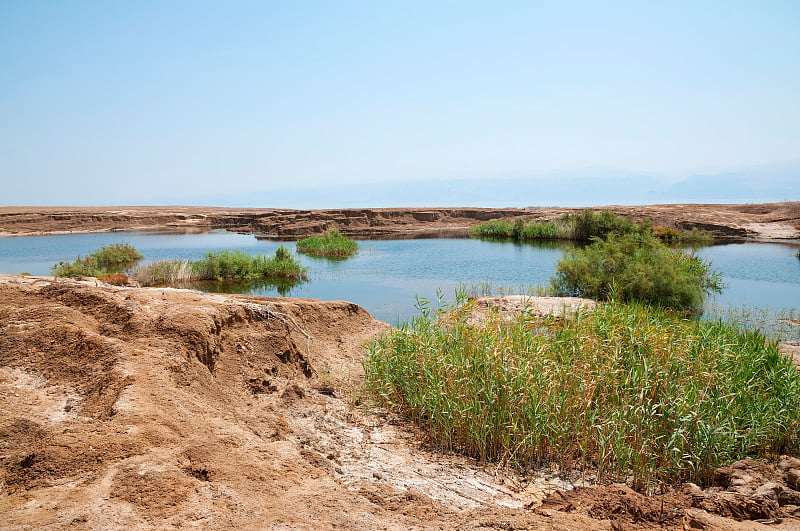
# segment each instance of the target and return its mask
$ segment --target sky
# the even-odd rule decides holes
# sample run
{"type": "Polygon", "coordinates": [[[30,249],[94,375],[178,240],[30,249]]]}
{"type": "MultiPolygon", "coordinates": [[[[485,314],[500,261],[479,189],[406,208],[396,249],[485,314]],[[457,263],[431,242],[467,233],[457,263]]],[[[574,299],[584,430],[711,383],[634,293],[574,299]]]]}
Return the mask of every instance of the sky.
{"type": "Polygon", "coordinates": [[[797,0],[628,2],[448,1],[161,1],[111,2],[29,0],[0,2],[0,205],[231,204],[258,197],[256,206],[270,207],[270,194],[318,203],[325,190],[361,184],[386,187],[399,182],[415,182],[418,196],[430,202],[424,182],[473,181],[506,183],[511,179],[557,180],[573,173],[654,177],[675,181],[693,174],[730,171],[800,160],[800,4],[797,0]]]}

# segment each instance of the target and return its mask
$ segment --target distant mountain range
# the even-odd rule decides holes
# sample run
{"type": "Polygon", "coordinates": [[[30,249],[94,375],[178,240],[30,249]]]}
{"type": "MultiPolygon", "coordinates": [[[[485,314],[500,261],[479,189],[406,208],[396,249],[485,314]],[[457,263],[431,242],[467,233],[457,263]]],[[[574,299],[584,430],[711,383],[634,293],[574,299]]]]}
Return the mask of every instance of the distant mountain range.
{"type": "MultiPolygon", "coordinates": [[[[593,206],[619,204],[624,205],[666,203],[756,203],[800,200],[800,160],[783,163],[725,171],[696,173],[685,176],[669,177],[607,168],[587,169],[549,174],[537,173],[530,177],[495,178],[363,183],[303,189],[285,189],[211,198],[198,198],[200,205],[268,207],[310,209],[315,208],[461,206],[506,207],[541,206],[593,206]]],[[[185,196],[180,202],[187,205],[185,196]]]]}

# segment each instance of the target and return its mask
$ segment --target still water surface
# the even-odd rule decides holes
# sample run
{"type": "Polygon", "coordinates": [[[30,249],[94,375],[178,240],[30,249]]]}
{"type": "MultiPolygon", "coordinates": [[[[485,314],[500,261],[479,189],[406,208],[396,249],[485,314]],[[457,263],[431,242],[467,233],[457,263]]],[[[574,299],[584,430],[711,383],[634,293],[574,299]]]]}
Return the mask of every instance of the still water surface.
{"type": "MultiPolygon", "coordinates": [[[[562,252],[563,244],[550,243],[521,245],[505,242],[491,242],[468,239],[420,239],[416,240],[373,240],[359,241],[360,252],[352,259],[336,262],[299,255],[300,261],[309,268],[309,282],[292,288],[287,295],[325,300],[345,300],[358,303],[378,319],[394,323],[408,319],[416,314],[414,306],[416,296],[435,300],[437,288],[449,296],[460,285],[490,282],[496,286],[514,288],[547,283],[562,252]]],[[[198,234],[139,232],[0,238],[0,273],[27,272],[36,275],[49,274],[49,268],[57,261],[91,253],[102,246],[120,242],[130,243],[145,256],[145,262],[176,258],[199,259],[209,250],[238,249],[253,253],[272,253],[282,243],[224,231],[198,234]]],[[[800,264],[796,246],[772,243],[742,243],[709,247],[696,251],[700,257],[710,260],[722,274],[727,287],[724,293],[709,300],[709,308],[756,307],[777,311],[800,309],[800,264]]],[[[266,288],[253,293],[278,296],[274,288],[266,288]]],[[[284,242],[293,251],[295,242],[284,242]]]]}

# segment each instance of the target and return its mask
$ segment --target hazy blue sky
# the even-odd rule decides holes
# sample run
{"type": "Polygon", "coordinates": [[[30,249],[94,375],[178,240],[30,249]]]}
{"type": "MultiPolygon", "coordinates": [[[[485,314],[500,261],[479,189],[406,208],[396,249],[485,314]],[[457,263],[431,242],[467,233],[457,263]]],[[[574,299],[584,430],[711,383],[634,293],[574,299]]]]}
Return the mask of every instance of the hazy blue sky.
{"type": "Polygon", "coordinates": [[[342,183],[518,177],[594,167],[616,168],[673,177],[702,168],[735,168],[800,158],[800,1],[585,2],[415,1],[236,2],[172,1],[0,1],[0,204],[156,204],[181,198],[246,196],[251,192],[307,188],[342,183]]]}

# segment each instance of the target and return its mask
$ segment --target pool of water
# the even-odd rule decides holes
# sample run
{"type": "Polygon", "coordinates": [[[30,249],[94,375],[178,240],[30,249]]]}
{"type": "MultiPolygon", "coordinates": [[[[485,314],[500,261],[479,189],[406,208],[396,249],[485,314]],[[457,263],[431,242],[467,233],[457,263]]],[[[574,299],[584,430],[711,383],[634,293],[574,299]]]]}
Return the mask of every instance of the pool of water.
{"type": "MultiPolygon", "coordinates": [[[[359,241],[360,252],[351,259],[336,262],[299,255],[300,261],[309,268],[309,282],[293,287],[286,295],[294,297],[309,297],[324,300],[347,300],[359,304],[377,318],[394,324],[416,315],[415,300],[417,296],[435,301],[438,289],[449,297],[459,285],[489,282],[496,286],[515,289],[547,283],[562,253],[563,245],[549,242],[534,245],[461,239],[418,239],[414,240],[373,240],[359,241]]],[[[279,242],[257,239],[253,236],[220,231],[198,234],[180,234],[165,232],[137,232],[0,238],[0,273],[16,273],[47,274],[54,263],[90,253],[102,246],[120,242],[130,243],[145,256],[145,262],[174,258],[199,259],[209,250],[238,249],[253,253],[272,253],[282,243],[294,251],[294,242],[279,242]]],[[[697,251],[698,255],[711,261],[722,274],[727,287],[723,294],[709,300],[709,308],[715,310],[744,306],[764,308],[777,312],[800,309],[800,261],[797,257],[797,246],[777,243],[741,243],[709,247],[697,251]]],[[[253,293],[277,296],[277,288],[263,288],[253,293]]]]}

